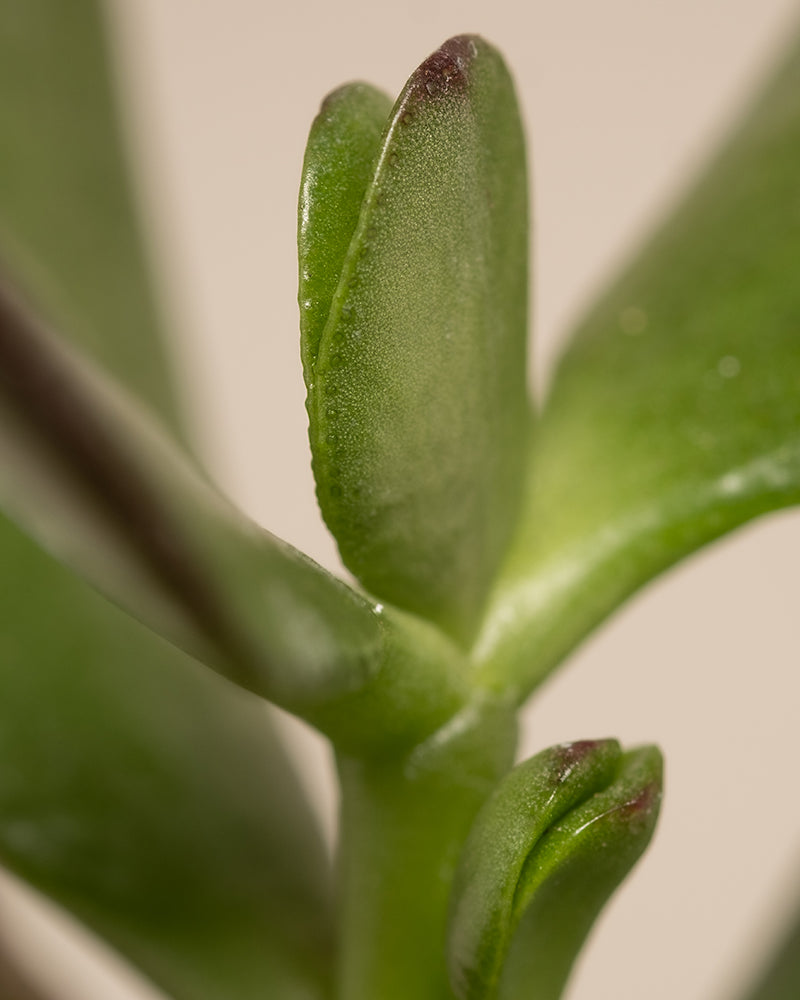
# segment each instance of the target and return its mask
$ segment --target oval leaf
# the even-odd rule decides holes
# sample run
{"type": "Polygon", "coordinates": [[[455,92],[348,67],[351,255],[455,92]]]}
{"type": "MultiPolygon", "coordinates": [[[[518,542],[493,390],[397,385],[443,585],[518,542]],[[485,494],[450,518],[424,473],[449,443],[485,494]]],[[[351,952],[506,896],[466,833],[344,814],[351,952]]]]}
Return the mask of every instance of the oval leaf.
{"type": "Polygon", "coordinates": [[[622,754],[616,740],[569,743],[546,750],[515,768],[501,782],[480,813],[462,852],[454,888],[448,947],[451,983],[458,1000],[488,1000],[498,996],[506,1000],[557,1000],[573,962],[598,912],[648,844],[657,816],[661,785],[661,756],[654,747],[622,754]]]}
{"type": "Polygon", "coordinates": [[[800,501],[800,57],[798,47],[721,155],[647,249],[583,322],[560,364],[529,458],[530,478],[521,527],[495,593],[478,653],[486,678],[505,688],[510,682],[522,698],[594,627],[633,591],[685,555],[757,515],[800,501]]]}
{"type": "Polygon", "coordinates": [[[431,619],[462,640],[470,637],[517,514],[527,423],[525,354],[527,265],[527,189],[523,137],[512,83],[500,56],[480,38],[460,37],[450,40],[415,71],[392,111],[334,294],[309,385],[310,434],[320,506],[348,568],[376,595],[431,619]]]}

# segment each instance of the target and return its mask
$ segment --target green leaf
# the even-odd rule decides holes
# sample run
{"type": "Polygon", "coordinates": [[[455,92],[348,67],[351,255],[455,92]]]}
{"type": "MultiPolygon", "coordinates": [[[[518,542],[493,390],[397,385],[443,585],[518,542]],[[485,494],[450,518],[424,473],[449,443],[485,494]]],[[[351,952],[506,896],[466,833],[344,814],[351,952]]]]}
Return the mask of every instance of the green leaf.
{"type": "Polygon", "coordinates": [[[660,752],[651,746],[623,754],[615,740],[568,743],[548,749],[513,769],[501,782],[479,813],[462,853],[454,887],[448,946],[451,983],[458,1000],[524,1000],[557,1000],[581,946],[599,912],[647,846],[655,826],[661,795],[662,769],[660,752]]]}
{"type": "Polygon", "coordinates": [[[304,373],[309,394],[313,393],[314,372],[320,343],[339,279],[358,220],[367,187],[372,178],[383,132],[392,106],[390,98],[368,84],[352,83],[341,87],[326,97],[310,131],[304,159],[298,211],[299,290],[301,345],[304,373]]]}
{"type": "MultiPolygon", "coordinates": [[[[0,518],[0,857],[5,865],[68,908],[178,998],[189,1000],[253,1000],[266,992],[301,1000],[321,997],[329,970],[330,876],[313,817],[262,707],[135,625],[62,571],[0,518]]],[[[176,410],[133,214],[110,88],[98,4],[84,0],[0,0],[0,251],[5,265],[64,333],[176,428],[176,410]]],[[[0,460],[4,489],[19,490],[35,467],[34,455],[57,443],[43,440],[41,423],[23,463],[0,460]]],[[[40,396],[75,429],[69,396],[40,381],[40,396]]],[[[90,455],[108,429],[79,423],[78,448],[90,455]]],[[[3,447],[19,447],[18,424],[4,413],[3,447]]],[[[103,531],[78,487],[91,542],[103,531]]],[[[65,474],[64,454],[47,455],[44,476],[65,474]]],[[[94,558],[114,561],[108,548],[100,545],[94,558]]],[[[57,491],[49,501],[56,513],[65,495],[57,491]]],[[[3,360],[0,379],[13,375],[8,357],[3,360]]],[[[124,475],[116,484],[118,497],[131,485],[124,475]]],[[[48,369],[34,366],[27,373],[46,378],[48,369]]]]}
{"type": "Polygon", "coordinates": [[[176,428],[177,410],[137,226],[111,84],[100,5],[94,0],[74,0],[67,5],[54,0],[0,0],[0,255],[13,274],[65,334],[176,428]]]}
{"type": "MultiPolygon", "coordinates": [[[[367,164],[373,161],[378,101],[371,102],[368,136],[362,136],[365,117],[341,113],[330,125],[315,124],[305,168],[320,174],[336,170],[339,145],[354,149],[354,179],[344,201],[341,223],[325,223],[335,238],[323,237],[319,257],[307,250],[315,235],[301,226],[301,270],[308,287],[324,287],[324,294],[309,296],[312,316],[304,350],[309,393],[310,432],[319,504],[349,569],[375,595],[435,621],[460,640],[469,639],[514,523],[520,494],[527,421],[525,358],[527,263],[527,189],[523,137],[512,83],[500,56],[480,38],[461,36],[444,43],[411,77],[389,117],[346,255],[339,265],[367,164]],[[332,267],[338,280],[321,337],[317,328],[333,284],[332,267]]],[[[304,215],[320,226],[340,209],[337,184],[318,186],[304,181],[304,215]]]]}
{"type": "Polygon", "coordinates": [[[283,542],[252,524],[224,500],[142,410],[86,360],[48,335],[13,296],[0,288],[0,506],[54,555],[148,625],[235,682],[308,719],[351,750],[367,742],[409,741],[429,734],[457,708],[465,694],[464,664],[457,650],[434,627],[367,600],[283,542]]]}
{"type": "Polygon", "coordinates": [[[68,909],[126,955],[177,1000],[259,1000],[266,995],[308,1000],[322,996],[331,937],[330,876],[315,824],[293,772],[271,730],[262,703],[197,666],[112,607],[48,559],[4,520],[0,520],[4,572],[0,582],[0,859],[8,868],[68,909]]]}
{"type": "Polygon", "coordinates": [[[800,169],[800,48],[795,51],[703,178],[646,249],[582,323],[559,366],[529,457],[529,480],[523,522],[497,588],[478,650],[479,671],[488,684],[514,688],[521,699],[598,623],[636,589],[682,557],[755,516],[800,501],[800,169]]]}

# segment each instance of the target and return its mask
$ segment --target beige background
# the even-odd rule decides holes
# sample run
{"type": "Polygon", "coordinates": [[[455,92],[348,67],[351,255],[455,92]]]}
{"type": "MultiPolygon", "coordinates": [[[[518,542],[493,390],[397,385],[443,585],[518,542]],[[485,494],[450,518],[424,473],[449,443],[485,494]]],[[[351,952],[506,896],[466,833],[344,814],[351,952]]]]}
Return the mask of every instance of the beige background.
{"type": "MultiPolygon", "coordinates": [[[[799,12],[797,0],[534,0],[529,3],[404,0],[393,7],[353,0],[283,4],[253,0],[115,0],[112,9],[136,155],[170,314],[179,336],[176,352],[187,373],[186,390],[214,470],[234,495],[263,523],[329,566],[337,566],[335,551],[316,514],[308,462],[298,349],[294,236],[296,193],[305,135],[323,94],[346,79],[362,77],[396,93],[414,66],[449,34],[476,30],[501,47],[514,71],[533,149],[536,226],[536,378],[540,383],[566,325],[704,155],[799,12]]],[[[714,1000],[727,995],[748,966],[750,949],[770,934],[775,899],[785,901],[798,880],[800,801],[796,791],[800,634],[795,616],[800,528],[798,515],[781,515],[738,534],[649,588],[584,647],[526,714],[525,754],[558,740],[615,734],[627,742],[658,740],[668,760],[667,796],[659,833],[649,854],[600,924],[572,984],[571,1000],[714,1000]]],[[[0,898],[39,975],[73,1000],[128,1000],[158,996],[109,961],[84,958],[60,923],[43,919],[38,905],[9,883],[0,898]]],[[[317,742],[302,740],[307,773],[327,829],[332,831],[335,799],[326,752],[317,742]]]]}

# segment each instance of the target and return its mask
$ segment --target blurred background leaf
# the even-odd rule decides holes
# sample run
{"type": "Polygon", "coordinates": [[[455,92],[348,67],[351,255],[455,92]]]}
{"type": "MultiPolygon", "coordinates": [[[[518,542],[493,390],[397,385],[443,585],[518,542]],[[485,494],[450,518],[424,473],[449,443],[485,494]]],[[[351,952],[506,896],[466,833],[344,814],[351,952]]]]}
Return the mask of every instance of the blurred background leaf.
{"type": "Polygon", "coordinates": [[[479,668],[488,684],[512,684],[520,700],[545,677],[584,636],[639,587],[679,559],[753,517],[800,501],[800,170],[800,49],[797,45],[709,170],[648,246],[580,325],[557,369],[529,454],[529,479],[523,521],[498,584],[477,650],[479,668]]]}
{"type": "MultiPolygon", "coordinates": [[[[178,998],[250,998],[271,990],[298,999],[319,996],[329,939],[329,873],[313,817],[262,706],[202,671],[75,581],[2,520],[0,527],[0,556],[3,568],[0,622],[0,855],[7,866],[83,919],[178,998]]],[[[0,246],[5,265],[68,335],[182,433],[136,226],[115,117],[98,4],[85,0],[66,5],[53,0],[2,0],[0,42],[0,246]]]]}
{"type": "Polygon", "coordinates": [[[17,279],[61,329],[176,429],[179,423],[175,393],[140,238],[109,70],[101,6],[96,0],[60,4],[51,0],[0,0],[0,254],[17,279]]]}

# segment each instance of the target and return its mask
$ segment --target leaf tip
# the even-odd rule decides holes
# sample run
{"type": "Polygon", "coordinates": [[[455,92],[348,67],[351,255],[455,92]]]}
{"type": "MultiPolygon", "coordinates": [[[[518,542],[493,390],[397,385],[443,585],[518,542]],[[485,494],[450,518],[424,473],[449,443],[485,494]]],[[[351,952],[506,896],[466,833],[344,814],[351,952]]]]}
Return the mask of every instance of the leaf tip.
{"type": "Polygon", "coordinates": [[[458,35],[447,40],[420,65],[411,78],[408,96],[426,101],[453,94],[465,92],[469,81],[469,70],[478,53],[481,41],[477,36],[467,35],[458,35]]]}

